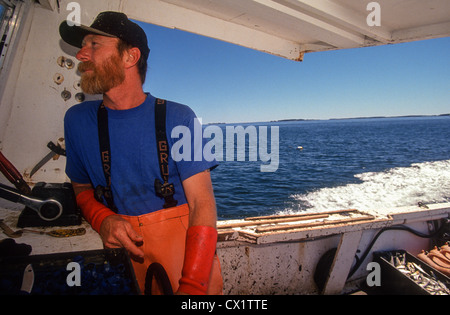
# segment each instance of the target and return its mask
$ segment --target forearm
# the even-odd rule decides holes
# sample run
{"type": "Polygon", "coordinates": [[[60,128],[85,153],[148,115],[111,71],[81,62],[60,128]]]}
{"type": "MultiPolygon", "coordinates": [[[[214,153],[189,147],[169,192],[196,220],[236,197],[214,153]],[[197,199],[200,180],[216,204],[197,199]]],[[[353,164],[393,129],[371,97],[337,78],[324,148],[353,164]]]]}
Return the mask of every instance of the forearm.
{"type": "Polygon", "coordinates": [[[208,287],[210,274],[215,254],[217,239],[217,234],[216,225],[217,217],[214,196],[210,179],[209,173],[204,172],[193,178],[185,184],[185,191],[190,210],[189,225],[186,236],[186,242],[185,257],[180,284],[178,291],[181,293],[194,294],[206,294],[208,287]]]}
{"type": "Polygon", "coordinates": [[[205,226],[216,227],[217,215],[216,206],[212,184],[209,171],[205,171],[183,181],[183,186],[190,210],[189,219],[189,226],[205,226]]]}
{"type": "Polygon", "coordinates": [[[90,184],[83,184],[77,183],[72,181],[72,186],[76,197],[80,193],[87,190],[93,189],[93,186],[90,184]]]}
{"type": "Polygon", "coordinates": [[[84,189],[80,191],[76,194],[76,198],[77,204],[81,211],[83,216],[91,225],[94,230],[100,233],[100,228],[104,220],[108,217],[117,214],[101,203],[97,201],[94,196],[94,191],[91,187],[90,189],[84,189]]]}
{"type": "Polygon", "coordinates": [[[207,226],[211,227],[216,228],[217,218],[216,206],[214,200],[215,199],[209,200],[199,201],[195,203],[191,206],[189,204],[190,209],[189,222],[189,227],[194,226],[207,226]]]}
{"type": "Polygon", "coordinates": [[[94,190],[92,184],[82,184],[71,181],[76,198],[77,204],[81,211],[84,218],[91,224],[92,228],[98,232],[100,232],[100,228],[102,223],[105,218],[115,213],[104,205],[96,200],[94,196],[94,190]]]}
{"type": "Polygon", "coordinates": [[[179,281],[180,285],[177,292],[194,295],[204,295],[208,291],[210,276],[215,254],[217,239],[217,231],[215,228],[207,226],[192,226],[187,230],[185,255],[181,278],[179,281]]]}

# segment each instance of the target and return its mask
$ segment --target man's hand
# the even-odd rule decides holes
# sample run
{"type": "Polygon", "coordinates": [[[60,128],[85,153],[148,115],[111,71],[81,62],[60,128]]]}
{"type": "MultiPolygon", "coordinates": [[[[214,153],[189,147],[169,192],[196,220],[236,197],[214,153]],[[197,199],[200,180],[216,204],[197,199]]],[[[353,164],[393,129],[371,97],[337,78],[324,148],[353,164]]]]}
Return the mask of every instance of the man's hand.
{"type": "Polygon", "coordinates": [[[133,258],[142,260],[144,257],[144,251],[137,246],[142,245],[143,241],[143,237],[137,234],[134,230],[129,222],[122,218],[118,215],[111,215],[104,219],[101,225],[99,233],[106,248],[118,248],[123,247],[128,250],[128,251],[133,258]]]}
{"type": "Polygon", "coordinates": [[[93,193],[95,193],[91,184],[81,184],[72,181],[73,188],[77,198],[77,203],[86,219],[100,235],[106,248],[119,248],[123,247],[136,259],[143,259],[144,253],[139,247],[143,242],[143,237],[137,234],[133,229],[130,223],[118,215],[115,214],[104,205],[95,200],[93,193]],[[106,215],[102,215],[98,218],[98,213],[102,211],[107,212],[106,215]]]}

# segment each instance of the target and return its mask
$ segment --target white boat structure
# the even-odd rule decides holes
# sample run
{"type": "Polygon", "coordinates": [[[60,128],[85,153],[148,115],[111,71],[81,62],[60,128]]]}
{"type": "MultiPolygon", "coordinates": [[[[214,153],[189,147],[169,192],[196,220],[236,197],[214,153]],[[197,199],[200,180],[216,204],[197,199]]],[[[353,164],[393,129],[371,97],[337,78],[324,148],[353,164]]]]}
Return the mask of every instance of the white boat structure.
{"type": "MultiPolygon", "coordinates": [[[[2,8],[0,72],[0,151],[12,162],[29,185],[33,186],[40,182],[51,183],[67,182],[64,156],[56,156],[30,176],[32,169],[49,151],[47,145],[50,141],[63,146],[63,118],[66,110],[79,101],[78,75],[70,60],[75,61],[76,49],[67,45],[60,40],[58,29],[60,23],[80,7],[81,24],[90,24],[99,12],[109,10],[125,12],[130,18],[170,28],[176,28],[294,60],[307,62],[307,53],[323,51],[392,44],[450,36],[450,0],[385,0],[371,1],[349,0],[79,0],[75,2],[67,0],[0,0],[2,8]]],[[[219,233],[218,254],[221,260],[225,294],[346,294],[365,282],[373,252],[400,249],[417,254],[432,247],[431,239],[417,236],[406,229],[429,235],[441,230],[438,237],[449,237],[450,202],[385,210],[375,209],[362,212],[355,209],[293,215],[250,218],[218,222],[219,233]],[[321,257],[334,248],[327,268],[320,271],[325,279],[319,289],[314,277],[321,257]],[[359,267],[354,271],[355,256],[360,258],[359,267]]],[[[82,222],[87,231],[86,235],[69,238],[53,238],[45,235],[25,234],[17,241],[32,245],[34,254],[44,254],[101,249],[102,244],[98,236],[86,223],[82,222]]],[[[0,219],[15,230],[22,205],[0,200],[0,219]]],[[[7,184],[7,180],[1,176],[0,181],[7,184]]],[[[8,237],[0,233],[0,240],[8,237]]]]}

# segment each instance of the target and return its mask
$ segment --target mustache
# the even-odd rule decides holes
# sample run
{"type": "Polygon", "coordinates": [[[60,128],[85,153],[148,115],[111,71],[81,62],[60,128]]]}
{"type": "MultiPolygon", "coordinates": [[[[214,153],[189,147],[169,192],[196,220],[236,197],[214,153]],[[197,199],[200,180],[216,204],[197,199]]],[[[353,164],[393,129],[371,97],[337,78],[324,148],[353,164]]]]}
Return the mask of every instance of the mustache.
{"type": "Polygon", "coordinates": [[[95,66],[93,62],[89,61],[85,61],[78,64],[78,71],[81,73],[83,73],[88,70],[95,70],[95,66]]]}

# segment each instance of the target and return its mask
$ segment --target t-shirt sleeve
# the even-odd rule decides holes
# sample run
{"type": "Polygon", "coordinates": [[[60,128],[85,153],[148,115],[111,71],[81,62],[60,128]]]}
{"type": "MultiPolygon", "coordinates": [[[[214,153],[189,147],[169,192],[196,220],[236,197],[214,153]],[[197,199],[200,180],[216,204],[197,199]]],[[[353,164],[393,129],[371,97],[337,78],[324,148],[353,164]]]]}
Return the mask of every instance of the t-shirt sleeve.
{"type": "Polygon", "coordinates": [[[211,170],[218,166],[216,159],[208,152],[203,152],[208,139],[203,138],[203,130],[201,121],[189,107],[180,104],[176,104],[168,117],[167,124],[171,127],[167,130],[169,141],[171,144],[171,157],[175,162],[181,181],[206,170],[211,170]]]}

